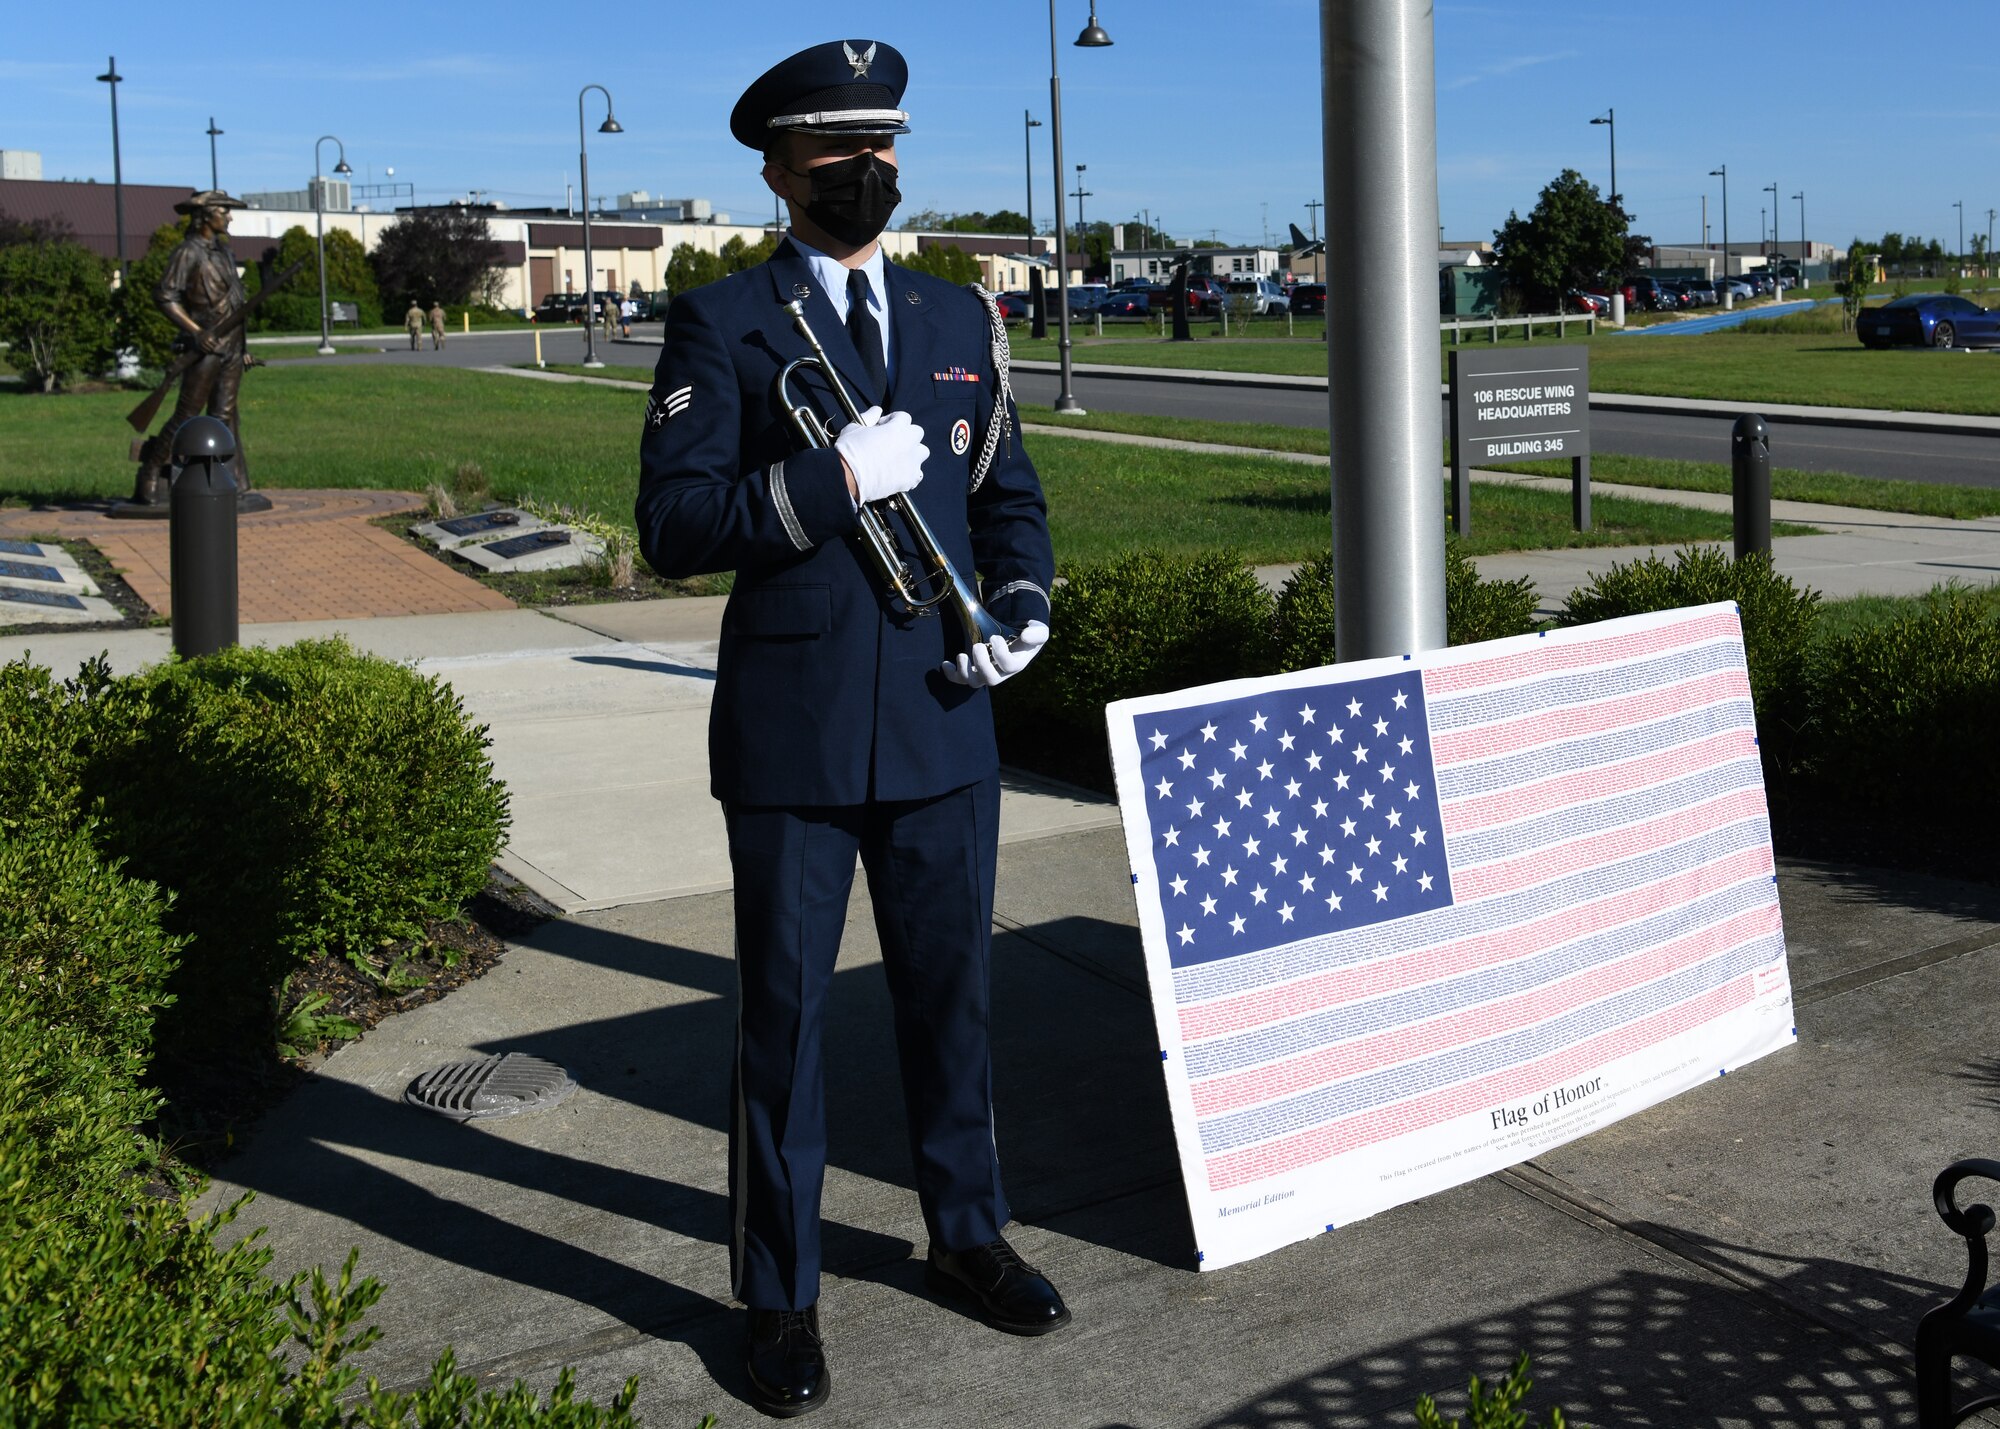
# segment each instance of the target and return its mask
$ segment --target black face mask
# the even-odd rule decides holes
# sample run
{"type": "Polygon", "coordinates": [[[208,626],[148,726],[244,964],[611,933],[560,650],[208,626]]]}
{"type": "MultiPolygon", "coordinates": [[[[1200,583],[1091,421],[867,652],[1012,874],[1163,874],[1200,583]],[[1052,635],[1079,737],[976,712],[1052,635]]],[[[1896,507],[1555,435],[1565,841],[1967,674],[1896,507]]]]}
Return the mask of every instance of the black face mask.
{"type": "Polygon", "coordinates": [[[843,243],[859,248],[877,237],[900,202],[896,168],[870,152],[804,171],[790,170],[809,178],[810,196],[804,210],[806,217],[829,235],[843,243]]]}

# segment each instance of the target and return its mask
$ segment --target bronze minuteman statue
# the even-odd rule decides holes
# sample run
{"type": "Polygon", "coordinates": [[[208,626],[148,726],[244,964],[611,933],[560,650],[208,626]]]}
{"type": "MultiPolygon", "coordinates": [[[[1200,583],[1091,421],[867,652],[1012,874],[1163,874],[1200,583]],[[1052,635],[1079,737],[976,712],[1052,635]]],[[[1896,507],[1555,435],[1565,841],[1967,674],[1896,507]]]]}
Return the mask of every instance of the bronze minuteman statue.
{"type": "MultiPolygon", "coordinates": [[[[239,388],[246,363],[245,320],[255,304],[247,299],[228,238],[231,211],[247,205],[219,190],[196,191],[173,207],[189,217],[187,236],[172,252],[153,296],[160,311],[182,332],[175,344],[178,354],[158,392],[131,417],[143,432],[169,382],[179,378],[178,398],[168,423],[142,444],[132,503],[157,507],[168,501],[167,471],[174,434],[191,418],[205,413],[227,424],[237,441],[233,468],[241,491],[250,488],[238,411],[239,388]]],[[[259,301],[277,286],[266,284],[259,301]]]]}

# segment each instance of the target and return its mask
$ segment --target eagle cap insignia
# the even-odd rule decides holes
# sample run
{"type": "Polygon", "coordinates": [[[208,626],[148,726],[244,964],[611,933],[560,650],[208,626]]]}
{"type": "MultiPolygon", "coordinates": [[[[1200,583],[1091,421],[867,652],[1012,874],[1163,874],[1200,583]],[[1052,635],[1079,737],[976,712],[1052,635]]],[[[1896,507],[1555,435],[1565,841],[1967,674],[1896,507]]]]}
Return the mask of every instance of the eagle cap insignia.
{"type": "Polygon", "coordinates": [[[846,59],[852,69],[854,78],[866,78],[877,52],[877,44],[871,42],[865,52],[858,53],[849,42],[842,42],[846,59]]]}

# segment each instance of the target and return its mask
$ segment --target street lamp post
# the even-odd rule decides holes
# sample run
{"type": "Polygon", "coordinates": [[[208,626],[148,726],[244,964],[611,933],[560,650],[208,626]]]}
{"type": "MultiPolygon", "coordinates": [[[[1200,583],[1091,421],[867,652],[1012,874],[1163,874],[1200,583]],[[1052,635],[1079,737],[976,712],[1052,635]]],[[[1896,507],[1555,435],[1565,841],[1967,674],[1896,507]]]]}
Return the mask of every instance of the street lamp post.
{"type": "Polygon", "coordinates": [[[1031,335],[1038,340],[1046,337],[1046,287],[1042,275],[1039,240],[1033,219],[1032,146],[1032,128],[1042,127],[1041,122],[1032,119],[1030,111],[1024,109],[1024,142],[1026,185],[1026,219],[1029,225],[1028,244],[1029,268],[1028,272],[1031,318],[1031,335]]]}
{"type": "Polygon", "coordinates": [[[1710,171],[1710,176],[1721,176],[1723,250],[1724,277],[1729,276],[1729,250],[1727,184],[1727,165],[1722,163],[1716,170],[1710,171]]]}
{"type": "Polygon", "coordinates": [[[1035,236],[1033,221],[1032,176],[1032,128],[1042,127],[1041,122],[1032,119],[1030,111],[1024,109],[1024,141],[1026,184],[1026,217],[1029,224],[1031,241],[1035,236]]]}
{"type": "Polygon", "coordinates": [[[333,173],[341,175],[351,175],[351,167],[345,159],[343,142],[335,136],[326,135],[317,140],[315,146],[315,174],[313,187],[319,284],[319,302],[321,322],[321,340],[317,352],[321,356],[332,355],[335,350],[330,341],[324,230],[324,180],[321,169],[321,147],[329,140],[336,143],[339,155],[333,173]]]}
{"type": "Polygon", "coordinates": [[[1958,243],[1955,258],[1957,267],[1963,268],[1964,242],[1964,207],[1962,199],[1954,202],[1953,206],[1958,212],[1958,243]]]}
{"type": "MultiPolygon", "coordinates": [[[[1056,213],[1055,224],[1060,337],[1059,344],[1060,390],[1053,409],[1056,413],[1083,415],[1084,411],[1072,392],[1072,355],[1067,287],[1066,222],[1061,176],[1064,163],[1062,144],[1061,97],[1055,24],[1055,0],[1049,0],[1051,58],[1051,122],[1056,213]]],[[[1074,42],[1077,47],[1108,47],[1113,43],[1107,33],[1098,25],[1092,0],[1089,23],[1074,42]]]]}
{"type": "Polygon", "coordinates": [[[607,117],[599,127],[599,133],[622,133],[622,126],[616,121],[613,102],[608,90],[600,84],[588,84],[579,91],[578,103],[579,107],[580,183],[583,211],[583,240],[585,263],[585,291],[584,322],[586,345],[585,368],[601,368],[604,364],[595,356],[594,345],[595,311],[593,253],[591,239],[585,119],[585,96],[593,89],[603,94],[606,100],[607,117]]]}
{"type": "Polygon", "coordinates": [[[216,145],[215,140],[226,132],[216,127],[214,119],[211,115],[209,126],[206,132],[210,140],[211,158],[211,188],[216,190],[220,188],[219,182],[216,145]]]}
{"type": "MultiPolygon", "coordinates": [[[[1760,190],[1771,193],[1772,201],[1770,209],[1771,229],[1771,243],[1775,247],[1778,241],[1779,187],[1778,182],[1774,181],[1760,190]]],[[[1763,239],[1760,222],[1760,245],[1763,239]]]]}
{"type": "Polygon", "coordinates": [[[110,86],[112,130],[114,153],[114,200],[115,250],[122,284],[126,271],[124,217],[122,187],[122,162],[120,145],[117,97],[117,85],[124,79],[116,72],[115,55],[108,60],[107,72],[96,77],[98,81],[106,83],[110,86]]]}
{"type": "Polygon", "coordinates": [[[1803,269],[1809,258],[1809,242],[1806,235],[1805,197],[1803,190],[1791,196],[1800,204],[1800,222],[1801,252],[1798,260],[1800,268],[1799,275],[1800,283],[1803,288],[1809,281],[1803,269]]]}
{"type": "Polygon", "coordinates": [[[1593,125],[1607,125],[1610,144],[1610,189],[1609,200],[1616,206],[1620,201],[1616,177],[1615,140],[1615,108],[1608,108],[1606,115],[1592,118],[1589,122],[1593,125]]]}

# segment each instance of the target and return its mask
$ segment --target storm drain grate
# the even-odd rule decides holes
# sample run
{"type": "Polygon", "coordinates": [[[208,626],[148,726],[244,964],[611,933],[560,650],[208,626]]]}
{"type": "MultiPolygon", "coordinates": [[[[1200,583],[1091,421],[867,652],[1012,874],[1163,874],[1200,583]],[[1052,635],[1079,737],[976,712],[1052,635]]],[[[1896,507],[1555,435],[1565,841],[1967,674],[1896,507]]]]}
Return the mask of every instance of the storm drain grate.
{"type": "Polygon", "coordinates": [[[407,1087],[403,1100],[457,1121],[513,1115],[553,1107],[577,1089],[577,1083],[558,1065],[523,1053],[507,1053],[446,1065],[421,1074],[407,1087]]]}

